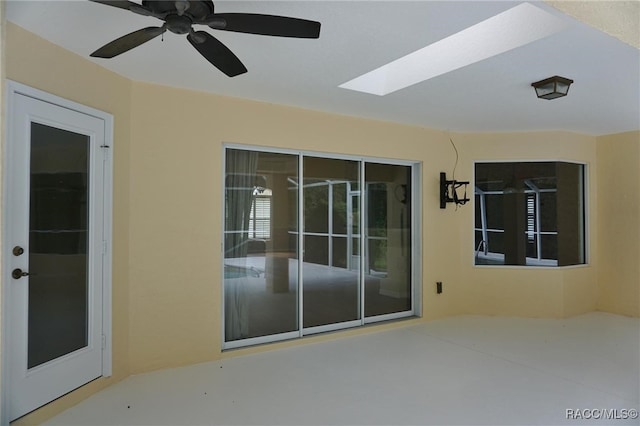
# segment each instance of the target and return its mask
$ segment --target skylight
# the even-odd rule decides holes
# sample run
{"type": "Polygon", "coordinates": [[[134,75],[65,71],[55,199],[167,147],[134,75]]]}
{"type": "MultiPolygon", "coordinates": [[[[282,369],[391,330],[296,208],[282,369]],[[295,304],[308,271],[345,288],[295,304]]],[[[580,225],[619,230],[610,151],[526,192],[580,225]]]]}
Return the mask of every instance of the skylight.
{"type": "Polygon", "coordinates": [[[338,86],[343,88],[383,96],[418,83],[500,54],[552,35],[566,28],[567,22],[529,3],[523,3],[501,13],[389,63],[338,86]]]}

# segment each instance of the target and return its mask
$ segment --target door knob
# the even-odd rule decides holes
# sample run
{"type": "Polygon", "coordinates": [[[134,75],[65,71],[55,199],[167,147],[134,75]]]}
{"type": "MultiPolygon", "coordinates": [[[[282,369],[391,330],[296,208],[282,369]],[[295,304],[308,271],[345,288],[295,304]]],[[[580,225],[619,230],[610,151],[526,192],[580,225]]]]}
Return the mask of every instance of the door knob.
{"type": "Polygon", "coordinates": [[[24,271],[23,271],[19,268],[17,268],[12,271],[12,277],[15,279],[19,279],[22,277],[28,276],[29,274],[28,272],[24,271]]]}

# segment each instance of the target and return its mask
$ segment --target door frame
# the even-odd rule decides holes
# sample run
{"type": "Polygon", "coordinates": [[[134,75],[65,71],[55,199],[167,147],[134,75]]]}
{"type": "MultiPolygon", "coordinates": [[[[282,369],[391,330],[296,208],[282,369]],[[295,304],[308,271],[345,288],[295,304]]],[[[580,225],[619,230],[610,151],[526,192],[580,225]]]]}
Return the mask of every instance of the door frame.
{"type": "Polygon", "coordinates": [[[113,167],[113,115],[10,80],[6,80],[5,115],[4,119],[5,127],[3,144],[2,173],[2,224],[1,282],[0,291],[1,303],[0,314],[1,326],[0,367],[1,375],[0,392],[2,396],[0,402],[0,424],[9,424],[9,368],[8,351],[11,307],[8,300],[8,286],[11,281],[9,262],[9,245],[7,228],[11,220],[11,213],[7,206],[9,189],[13,181],[8,169],[8,164],[12,151],[10,142],[12,135],[12,121],[16,96],[21,95],[103,120],[104,126],[104,145],[106,151],[104,169],[103,208],[103,240],[105,244],[103,248],[102,299],[102,332],[103,338],[102,377],[109,377],[112,373],[112,207],[113,167]]]}
{"type": "MultiPolygon", "coordinates": [[[[297,172],[299,177],[305,177],[303,163],[304,157],[317,157],[325,159],[336,159],[360,162],[360,176],[364,185],[366,163],[382,163],[388,165],[409,166],[411,170],[410,176],[411,186],[409,198],[416,201],[411,203],[410,237],[411,259],[410,278],[411,305],[410,310],[368,317],[364,316],[364,274],[361,274],[359,281],[360,303],[360,314],[358,319],[349,321],[313,327],[303,327],[303,308],[304,304],[303,291],[304,280],[302,264],[304,260],[301,254],[304,250],[304,198],[302,194],[304,184],[301,179],[297,189],[297,246],[299,251],[297,279],[299,284],[298,299],[298,328],[292,331],[235,340],[226,340],[225,283],[224,268],[220,269],[220,279],[222,284],[220,290],[221,303],[220,322],[221,339],[220,346],[223,351],[300,338],[320,333],[342,330],[414,316],[423,317],[422,304],[423,287],[422,283],[423,251],[421,240],[423,230],[422,223],[422,173],[423,165],[422,161],[323,152],[269,147],[239,143],[225,142],[222,147],[222,156],[223,164],[220,181],[221,197],[220,228],[225,235],[226,183],[227,164],[225,152],[230,149],[244,150],[257,152],[287,154],[297,156],[298,160],[297,172]]],[[[361,213],[362,219],[360,247],[360,253],[366,253],[366,215],[361,213]]],[[[365,212],[366,196],[361,193],[358,201],[360,212],[365,212]]],[[[220,244],[220,264],[224,265],[224,244],[220,244]]],[[[358,267],[364,270],[366,261],[365,256],[360,256],[358,267]]]]}

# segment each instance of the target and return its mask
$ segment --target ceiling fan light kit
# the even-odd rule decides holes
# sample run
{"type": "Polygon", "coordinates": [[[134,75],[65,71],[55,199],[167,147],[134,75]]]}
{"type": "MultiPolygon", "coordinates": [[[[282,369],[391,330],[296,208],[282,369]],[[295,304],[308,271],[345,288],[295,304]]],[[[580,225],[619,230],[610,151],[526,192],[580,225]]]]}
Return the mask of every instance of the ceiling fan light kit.
{"type": "Polygon", "coordinates": [[[214,13],[214,3],[210,0],[187,0],[161,1],[143,0],[141,5],[127,0],[90,0],[94,2],[123,9],[145,16],[152,16],[165,22],[161,26],[143,28],[116,39],[93,52],[90,56],[101,58],[112,58],[141,45],[166,32],[167,30],[175,34],[186,35],[189,42],[199,53],[213,65],[229,77],[233,77],[247,72],[246,68],[237,56],[222,43],[206,31],[194,31],[193,25],[206,25],[212,29],[261,35],[298,38],[319,38],[321,24],[319,22],[296,18],[271,15],[244,13],[214,13]]]}
{"type": "Polygon", "coordinates": [[[568,94],[569,87],[573,82],[573,80],[558,76],[554,76],[549,78],[532,83],[531,85],[535,90],[538,98],[543,99],[550,100],[565,96],[568,94]]]}

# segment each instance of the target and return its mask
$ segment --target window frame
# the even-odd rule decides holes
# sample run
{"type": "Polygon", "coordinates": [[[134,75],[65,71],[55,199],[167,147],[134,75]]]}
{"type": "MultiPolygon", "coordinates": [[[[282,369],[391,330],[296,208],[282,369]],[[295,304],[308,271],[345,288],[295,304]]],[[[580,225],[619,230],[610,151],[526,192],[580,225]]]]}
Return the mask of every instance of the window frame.
{"type": "MultiPolygon", "coordinates": [[[[471,237],[474,247],[470,257],[470,261],[472,266],[480,268],[500,268],[513,269],[554,270],[572,268],[579,268],[591,266],[591,249],[590,226],[591,209],[590,194],[589,190],[591,186],[590,179],[590,163],[586,161],[581,161],[572,159],[560,158],[540,159],[542,158],[530,159],[507,159],[498,160],[484,159],[477,159],[472,162],[471,171],[471,185],[474,190],[473,202],[471,204],[473,211],[471,218],[471,237]],[[569,265],[516,265],[494,264],[476,264],[476,255],[475,238],[476,232],[482,232],[482,228],[478,231],[476,228],[476,195],[475,191],[476,185],[476,164],[483,164],[526,163],[546,163],[566,163],[580,165],[582,166],[582,181],[583,213],[583,236],[582,236],[584,255],[584,262],[579,264],[569,265]]],[[[538,222],[537,227],[536,234],[540,235],[557,234],[557,232],[542,232],[538,222]]]]}

